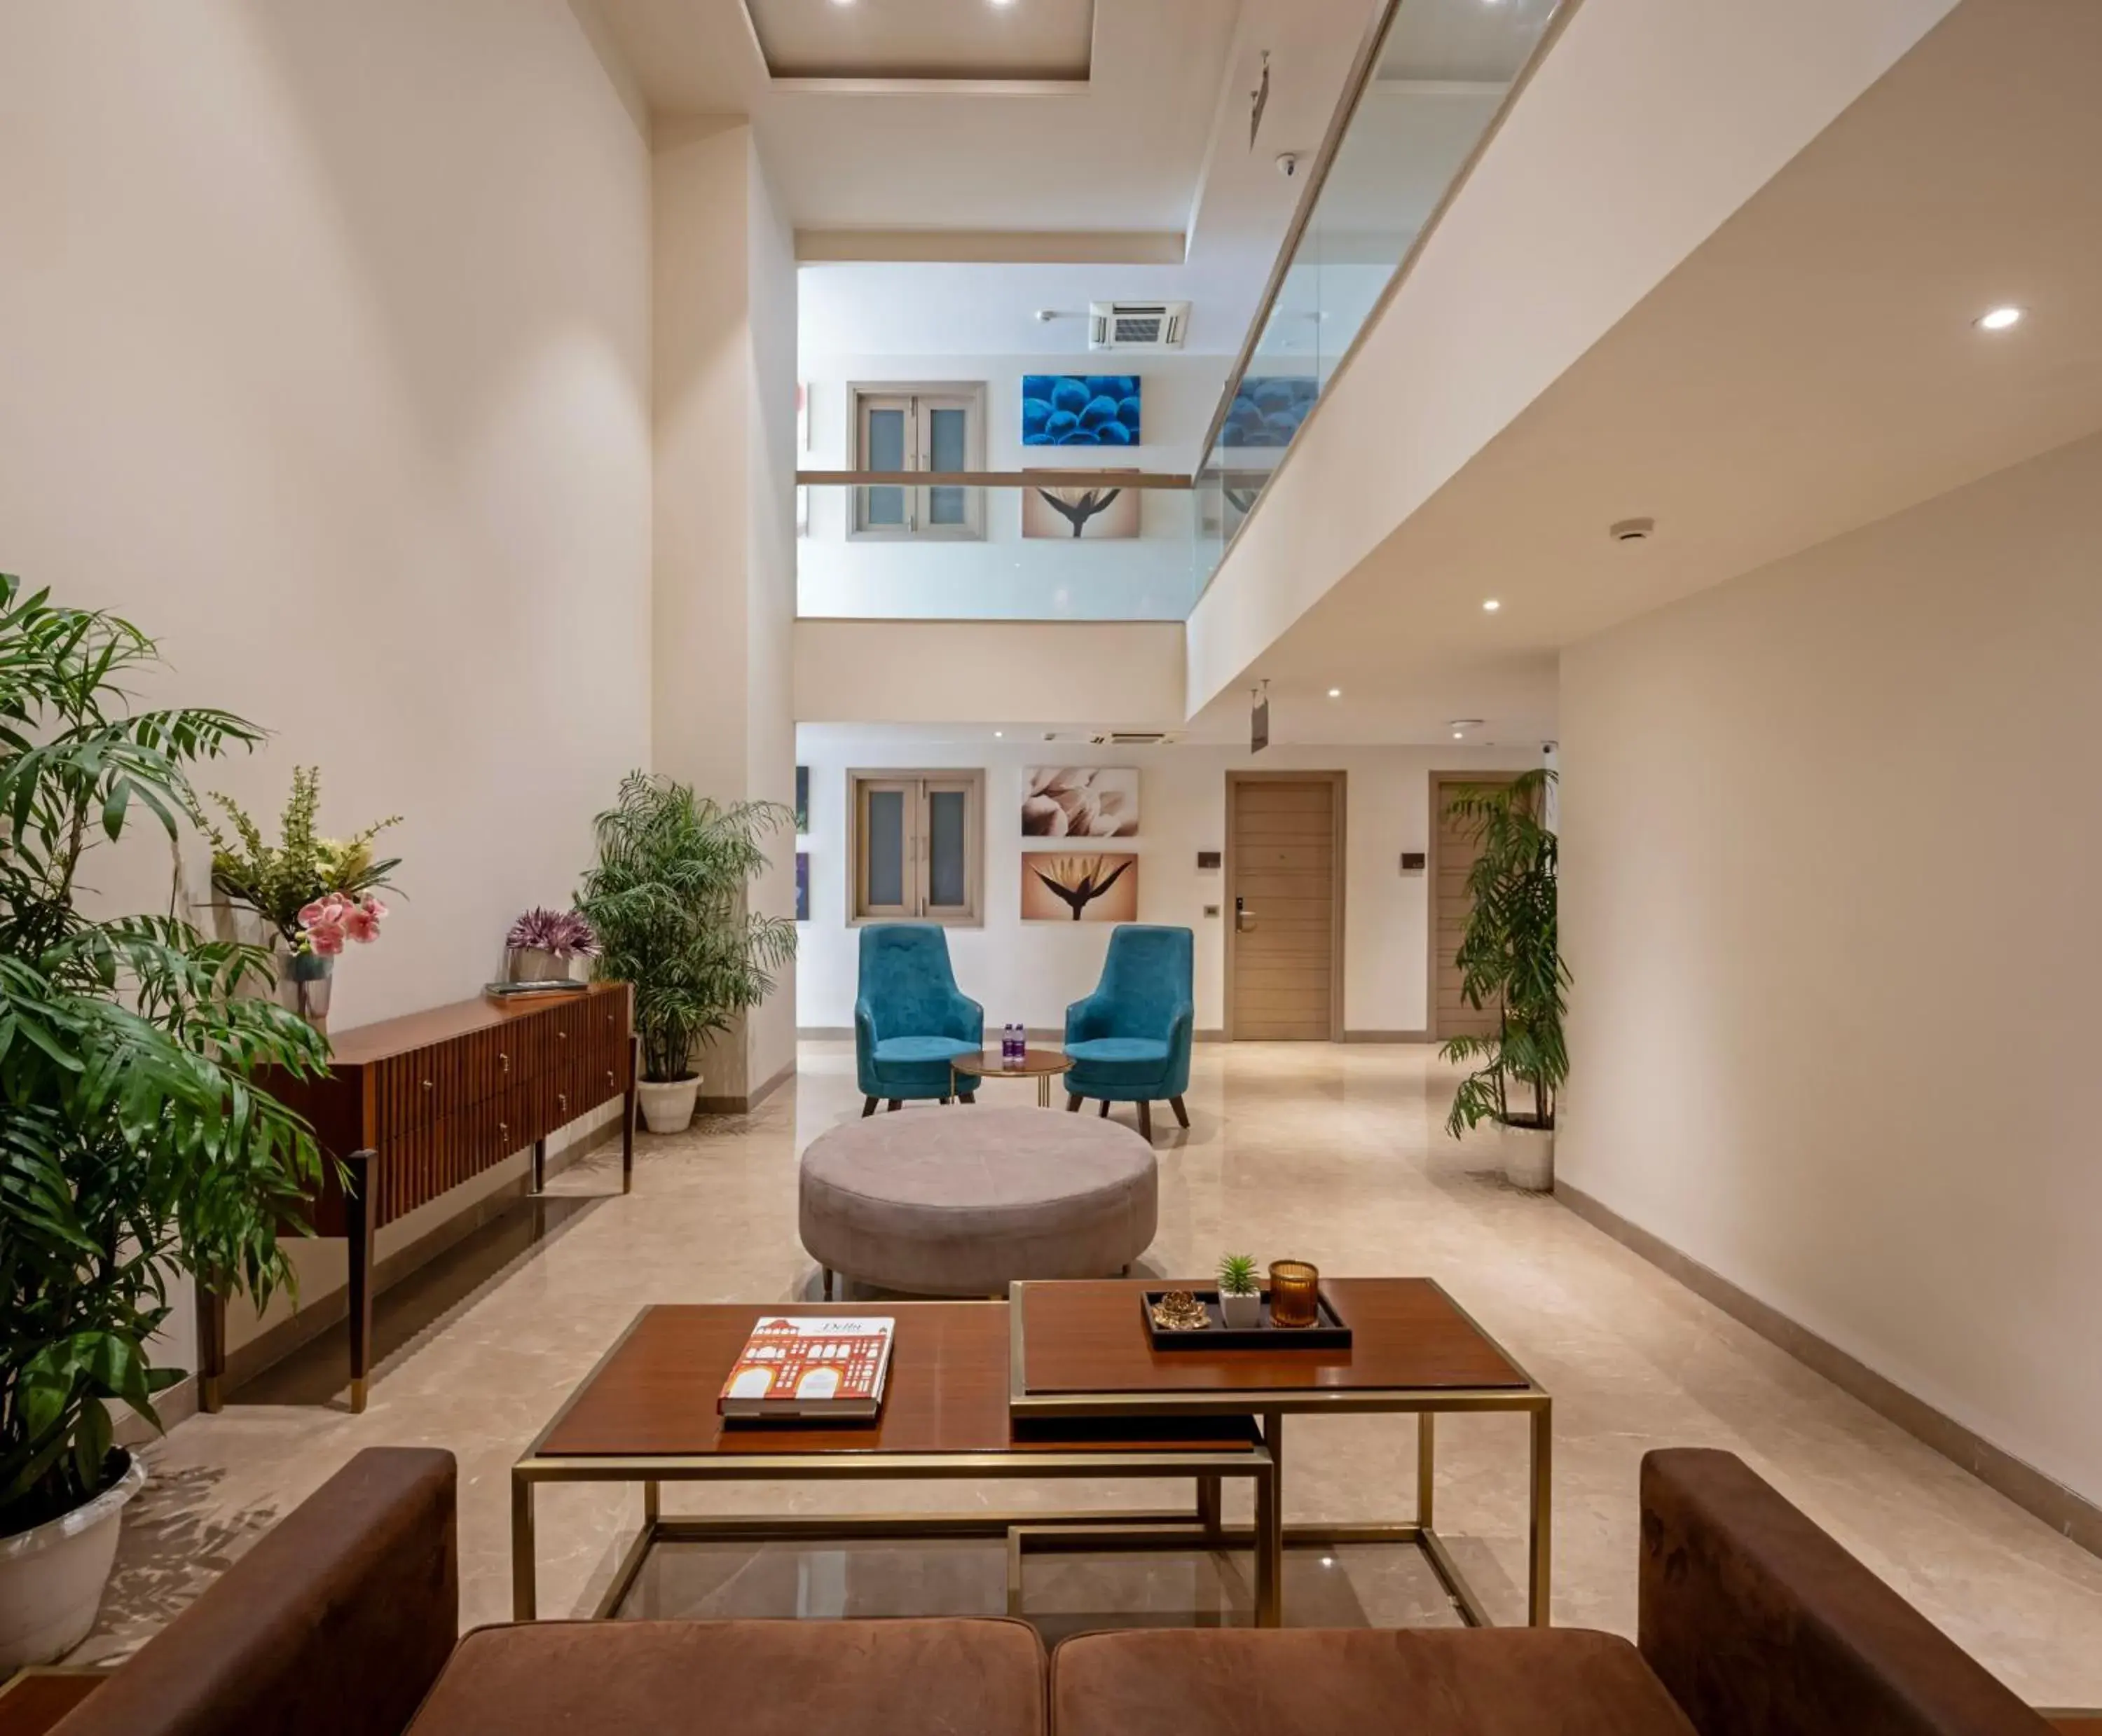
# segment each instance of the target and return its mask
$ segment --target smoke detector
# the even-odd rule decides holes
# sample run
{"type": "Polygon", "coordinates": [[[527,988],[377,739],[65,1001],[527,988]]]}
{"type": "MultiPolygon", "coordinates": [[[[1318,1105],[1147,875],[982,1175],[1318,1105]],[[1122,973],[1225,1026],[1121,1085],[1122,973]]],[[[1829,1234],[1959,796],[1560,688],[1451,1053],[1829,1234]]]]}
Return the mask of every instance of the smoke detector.
{"type": "Polygon", "coordinates": [[[1191,307],[1189,300],[1147,303],[1090,302],[1089,348],[1099,351],[1134,350],[1160,352],[1180,349],[1183,346],[1191,307]]]}
{"type": "Polygon", "coordinates": [[[1639,517],[1621,520],[1609,527],[1609,534],[1616,542],[1638,542],[1649,539],[1655,532],[1656,522],[1652,517],[1639,517]]]}

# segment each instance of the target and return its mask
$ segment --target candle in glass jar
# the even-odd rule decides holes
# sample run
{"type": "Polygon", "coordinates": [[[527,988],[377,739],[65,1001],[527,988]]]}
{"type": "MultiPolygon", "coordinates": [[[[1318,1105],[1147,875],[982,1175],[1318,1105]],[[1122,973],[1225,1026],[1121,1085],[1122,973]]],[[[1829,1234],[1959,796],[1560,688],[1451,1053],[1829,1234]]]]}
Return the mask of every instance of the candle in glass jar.
{"type": "Polygon", "coordinates": [[[1283,1329],[1314,1326],[1319,1320],[1319,1271],[1313,1264],[1294,1260],[1273,1262],[1269,1269],[1272,1324],[1283,1329]]]}

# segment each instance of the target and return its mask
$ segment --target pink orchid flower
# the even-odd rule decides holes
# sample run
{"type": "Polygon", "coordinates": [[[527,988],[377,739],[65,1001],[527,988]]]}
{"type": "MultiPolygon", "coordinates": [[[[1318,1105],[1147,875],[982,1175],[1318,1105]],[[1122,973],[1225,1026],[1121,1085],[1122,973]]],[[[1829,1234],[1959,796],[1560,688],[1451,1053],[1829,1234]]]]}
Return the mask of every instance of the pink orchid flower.
{"type": "Polygon", "coordinates": [[[343,952],[345,941],[345,928],[335,923],[321,922],[306,926],[304,937],[313,953],[320,956],[332,957],[343,952]]]}
{"type": "Polygon", "coordinates": [[[361,944],[368,944],[378,937],[379,921],[364,908],[353,906],[345,913],[341,925],[341,931],[350,941],[361,944]]]}

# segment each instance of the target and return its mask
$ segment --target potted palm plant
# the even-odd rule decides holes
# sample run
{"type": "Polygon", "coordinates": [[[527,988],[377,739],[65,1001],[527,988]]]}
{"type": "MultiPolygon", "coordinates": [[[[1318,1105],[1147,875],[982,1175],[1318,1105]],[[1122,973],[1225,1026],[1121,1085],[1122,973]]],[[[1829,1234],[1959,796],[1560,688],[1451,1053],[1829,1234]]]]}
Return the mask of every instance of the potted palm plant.
{"type": "Polygon", "coordinates": [[[1568,1070],[1563,1025],[1571,978],[1558,949],[1557,904],[1558,839],[1541,816],[1554,772],[1542,767],[1505,783],[1462,786],[1450,799],[1446,812],[1468,832],[1479,851],[1466,880],[1473,904],[1457,954],[1462,997],[1471,1008],[1496,1009],[1498,1026],[1494,1034],[1454,1036],[1440,1050],[1447,1060],[1479,1064],[1458,1086],[1447,1122],[1448,1132],[1457,1138],[1488,1120],[1502,1131],[1506,1177],[1514,1185],[1538,1191],[1552,1188],[1556,1099],[1568,1070]]]}
{"type": "Polygon", "coordinates": [[[308,1128],[254,1082],[266,1066],[306,1078],[326,1068],[326,1042],[313,1027],[267,997],[273,972],[264,949],[207,940],[175,915],[93,915],[81,908],[79,875],[91,848],[146,821],[175,841],[198,812],[184,767],[259,742],[261,732],[228,712],[198,708],[131,711],[124,688],[156,649],[138,629],[112,616],[55,606],[0,574],[0,1671],[63,1655],[91,1630],[113,1559],[122,1508],[144,1479],[141,1461],[114,1444],[113,1406],[122,1404],[157,1428],[153,1398],[183,1375],[157,1362],[153,1338],[168,1315],[171,1278],[185,1271],[263,1300],[290,1274],[276,1238],[285,1213],[320,1180],[320,1157],[308,1128]]]}
{"type": "Polygon", "coordinates": [[[636,772],[623,781],[616,805],[596,820],[597,862],[586,875],[577,906],[598,938],[600,976],[632,984],[643,1065],[637,1090],[645,1119],[653,1132],[682,1132],[692,1120],[700,1078],[693,1064],[696,1047],[773,992],[772,971],[793,959],[796,936],[792,918],[755,914],[747,908],[749,883],[768,866],[760,841],[765,834],[792,824],[792,812],[783,804],[750,801],[723,808],[677,782],[636,772]]]}

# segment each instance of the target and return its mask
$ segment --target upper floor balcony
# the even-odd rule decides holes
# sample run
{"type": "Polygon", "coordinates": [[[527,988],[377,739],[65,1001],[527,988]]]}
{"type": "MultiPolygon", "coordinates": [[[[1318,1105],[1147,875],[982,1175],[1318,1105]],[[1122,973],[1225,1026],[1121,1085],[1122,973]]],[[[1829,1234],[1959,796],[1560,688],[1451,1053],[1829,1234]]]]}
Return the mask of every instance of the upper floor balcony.
{"type": "Polygon", "coordinates": [[[1298,170],[1303,188],[1238,353],[1011,356],[911,361],[914,378],[884,378],[880,360],[806,382],[805,433],[798,491],[798,613],[809,618],[1185,621],[1356,340],[1426,237],[1545,42],[1559,0],[1384,0],[1359,46],[1319,149],[1298,170]]]}

